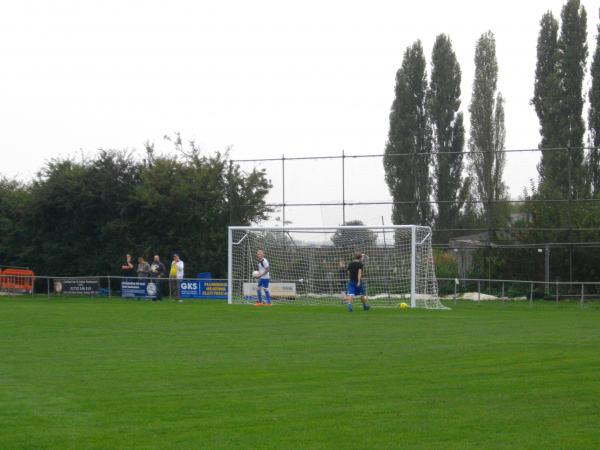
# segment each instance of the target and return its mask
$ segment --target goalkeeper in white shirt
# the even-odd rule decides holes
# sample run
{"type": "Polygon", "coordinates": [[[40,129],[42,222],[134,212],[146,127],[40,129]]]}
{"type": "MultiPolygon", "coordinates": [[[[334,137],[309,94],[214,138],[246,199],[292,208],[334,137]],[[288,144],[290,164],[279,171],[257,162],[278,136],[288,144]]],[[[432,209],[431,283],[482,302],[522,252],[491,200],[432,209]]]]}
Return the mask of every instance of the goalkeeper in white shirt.
{"type": "Polygon", "coordinates": [[[258,260],[258,274],[259,272],[257,283],[257,298],[258,300],[255,306],[261,306],[264,304],[268,306],[272,306],[269,288],[270,274],[270,268],[268,260],[264,256],[264,250],[258,250],[256,255],[258,260]],[[262,295],[264,290],[265,298],[266,302],[263,304],[262,295]]]}

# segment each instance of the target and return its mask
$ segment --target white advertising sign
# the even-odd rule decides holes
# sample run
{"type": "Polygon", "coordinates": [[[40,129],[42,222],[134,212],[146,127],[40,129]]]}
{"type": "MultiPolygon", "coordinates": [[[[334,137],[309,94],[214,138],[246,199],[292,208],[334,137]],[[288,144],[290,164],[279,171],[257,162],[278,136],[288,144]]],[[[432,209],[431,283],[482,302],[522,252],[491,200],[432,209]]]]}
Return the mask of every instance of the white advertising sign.
{"type": "MultiPolygon", "coordinates": [[[[289,298],[296,298],[296,284],[287,282],[281,283],[275,282],[269,284],[270,293],[272,297],[289,298]]],[[[244,297],[256,297],[256,283],[248,282],[243,283],[243,293],[244,297]]]]}

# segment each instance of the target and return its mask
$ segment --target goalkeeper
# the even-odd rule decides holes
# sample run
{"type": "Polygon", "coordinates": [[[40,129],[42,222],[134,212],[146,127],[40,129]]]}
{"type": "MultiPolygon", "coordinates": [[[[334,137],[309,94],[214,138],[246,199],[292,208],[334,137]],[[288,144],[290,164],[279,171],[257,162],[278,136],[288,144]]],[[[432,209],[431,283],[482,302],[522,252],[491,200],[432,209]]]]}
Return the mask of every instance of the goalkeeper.
{"type": "Polygon", "coordinates": [[[352,303],[355,296],[360,296],[363,307],[365,311],[370,309],[367,300],[364,288],[364,282],[363,253],[356,253],[354,260],[350,262],[347,269],[349,277],[347,288],[347,295],[346,300],[349,313],[353,311],[353,305],[352,303]]]}
{"type": "Polygon", "coordinates": [[[262,292],[264,291],[267,306],[272,306],[269,287],[270,275],[270,268],[268,260],[265,258],[263,250],[258,250],[256,255],[258,260],[258,274],[259,272],[257,283],[257,298],[258,300],[255,306],[260,306],[263,304],[262,297],[262,292]]]}

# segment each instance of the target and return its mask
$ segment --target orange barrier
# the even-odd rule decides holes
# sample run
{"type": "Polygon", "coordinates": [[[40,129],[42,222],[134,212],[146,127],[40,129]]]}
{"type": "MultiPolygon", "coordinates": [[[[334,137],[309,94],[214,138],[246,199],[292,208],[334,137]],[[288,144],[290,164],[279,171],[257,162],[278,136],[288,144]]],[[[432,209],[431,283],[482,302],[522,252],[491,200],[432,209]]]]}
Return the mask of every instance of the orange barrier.
{"type": "Polygon", "coordinates": [[[30,270],[20,269],[6,269],[0,272],[0,290],[12,293],[33,293],[33,284],[35,280],[34,272],[30,270]]]}

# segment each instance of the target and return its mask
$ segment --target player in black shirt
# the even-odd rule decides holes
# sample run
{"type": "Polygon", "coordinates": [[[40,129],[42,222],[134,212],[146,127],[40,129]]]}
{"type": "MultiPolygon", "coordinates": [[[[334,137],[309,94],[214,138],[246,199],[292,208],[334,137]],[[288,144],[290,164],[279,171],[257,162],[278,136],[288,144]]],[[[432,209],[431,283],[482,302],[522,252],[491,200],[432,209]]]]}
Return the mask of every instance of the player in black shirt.
{"type": "Polygon", "coordinates": [[[362,261],[363,253],[356,253],[355,258],[352,262],[350,262],[347,269],[349,278],[347,289],[347,295],[346,299],[349,313],[353,311],[353,298],[360,295],[363,308],[366,312],[371,307],[368,305],[364,288],[364,270],[362,261]]]}

